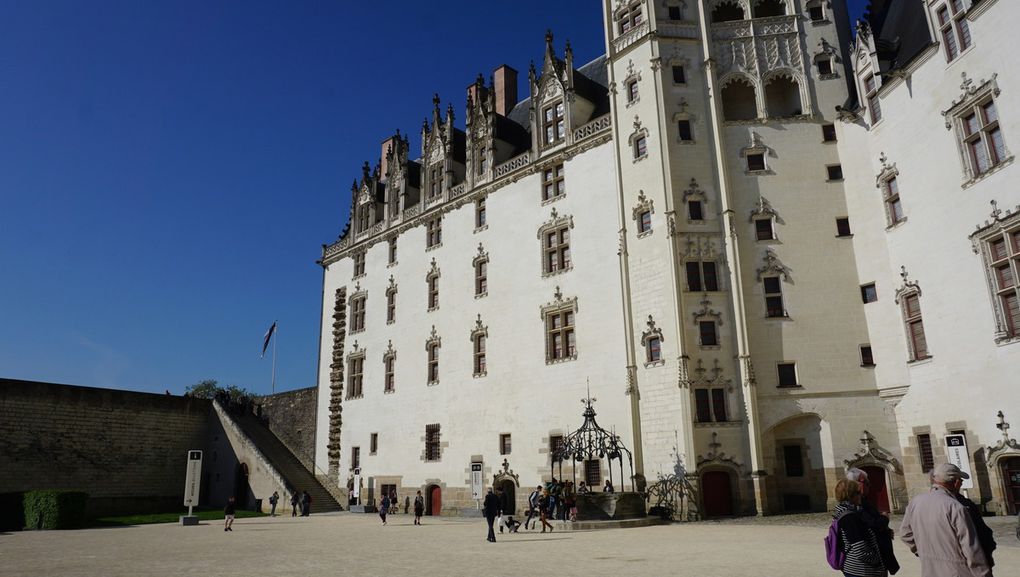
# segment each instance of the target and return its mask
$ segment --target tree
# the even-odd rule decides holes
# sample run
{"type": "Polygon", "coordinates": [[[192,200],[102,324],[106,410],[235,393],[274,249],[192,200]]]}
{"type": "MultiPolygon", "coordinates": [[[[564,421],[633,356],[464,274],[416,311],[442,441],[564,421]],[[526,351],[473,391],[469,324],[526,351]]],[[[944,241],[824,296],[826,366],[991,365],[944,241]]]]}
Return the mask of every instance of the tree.
{"type": "Polygon", "coordinates": [[[225,394],[232,402],[236,402],[246,399],[255,398],[254,394],[242,387],[235,385],[230,385],[224,388],[218,385],[218,381],[210,379],[199,381],[199,382],[186,388],[188,394],[194,397],[208,399],[212,399],[221,394],[225,394]]]}

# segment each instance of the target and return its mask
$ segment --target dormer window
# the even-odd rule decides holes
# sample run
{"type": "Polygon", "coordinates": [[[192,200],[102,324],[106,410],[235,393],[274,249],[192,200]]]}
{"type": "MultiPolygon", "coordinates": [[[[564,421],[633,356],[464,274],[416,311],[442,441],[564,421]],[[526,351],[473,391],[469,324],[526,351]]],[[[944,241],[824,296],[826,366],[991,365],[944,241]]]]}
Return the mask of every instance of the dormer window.
{"type": "Polygon", "coordinates": [[[634,2],[619,13],[617,17],[619,32],[623,34],[640,25],[644,20],[642,8],[639,2],[634,2]]]}
{"type": "Polygon", "coordinates": [[[441,178],[442,172],[440,166],[435,166],[430,171],[430,181],[429,198],[432,199],[437,198],[441,193],[441,178]]]}
{"type": "Polygon", "coordinates": [[[565,136],[564,103],[561,101],[545,108],[543,114],[544,123],[543,127],[546,144],[552,144],[562,140],[565,136]]]}
{"type": "Polygon", "coordinates": [[[878,95],[878,86],[874,75],[870,74],[864,79],[863,85],[872,124],[874,124],[881,120],[882,116],[881,108],[878,95]]]}
{"type": "Polygon", "coordinates": [[[484,146],[478,148],[476,155],[477,175],[482,176],[487,173],[488,169],[487,157],[484,146]]]}
{"type": "Polygon", "coordinates": [[[941,37],[944,45],[944,49],[947,62],[954,60],[971,45],[972,40],[962,0],[948,0],[945,4],[939,7],[936,12],[941,37]]]}

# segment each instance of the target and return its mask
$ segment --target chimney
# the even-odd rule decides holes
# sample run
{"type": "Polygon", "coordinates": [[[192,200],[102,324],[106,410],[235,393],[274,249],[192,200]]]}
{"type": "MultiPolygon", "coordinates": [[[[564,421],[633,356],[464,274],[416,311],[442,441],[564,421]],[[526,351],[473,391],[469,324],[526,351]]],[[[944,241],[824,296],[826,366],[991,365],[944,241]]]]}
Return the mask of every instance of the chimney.
{"type": "Polygon", "coordinates": [[[502,116],[507,116],[517,102],[517,71],[505,64],[497,68],[494,72],[495,111],[502,116]]]}
{"type": "Polygon", "coordinates": [[[380,174],[380,178],[385,179],[386,178],[388,166],[387,153],[392,151],[395,154],[401,137],[398,129],[396,134],[383,141],[381,147],[380,174]]]}

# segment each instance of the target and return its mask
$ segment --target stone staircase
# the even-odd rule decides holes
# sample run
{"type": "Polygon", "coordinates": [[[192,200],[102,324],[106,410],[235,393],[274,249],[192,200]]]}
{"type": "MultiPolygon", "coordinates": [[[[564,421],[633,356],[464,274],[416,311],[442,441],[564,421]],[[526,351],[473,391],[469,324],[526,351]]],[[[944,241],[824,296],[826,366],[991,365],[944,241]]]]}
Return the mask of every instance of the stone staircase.
{"type": "Polygon", "coordinates": [[[230,417],[292,489],[299,494],[306,490],[312,498],[311,513],[338,511],[343,509],[334,497],[319,481],[256,415],[250,413],[240,414],[229,412],[230,417]]]}

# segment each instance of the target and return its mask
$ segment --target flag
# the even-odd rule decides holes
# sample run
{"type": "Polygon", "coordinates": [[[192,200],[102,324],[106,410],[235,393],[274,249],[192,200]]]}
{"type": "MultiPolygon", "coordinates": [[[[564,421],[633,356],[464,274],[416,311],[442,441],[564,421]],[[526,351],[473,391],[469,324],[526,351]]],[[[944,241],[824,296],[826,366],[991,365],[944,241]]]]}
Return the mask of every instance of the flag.
{"type": "Polygon", "coordinates": [[[271,339],[275,332],[277,324],[275,321],[272,326],[269,328],[264,337],[264,341],[261,353],[260,358],[264,358],[264,355],[269,345],[271,339]]]}

